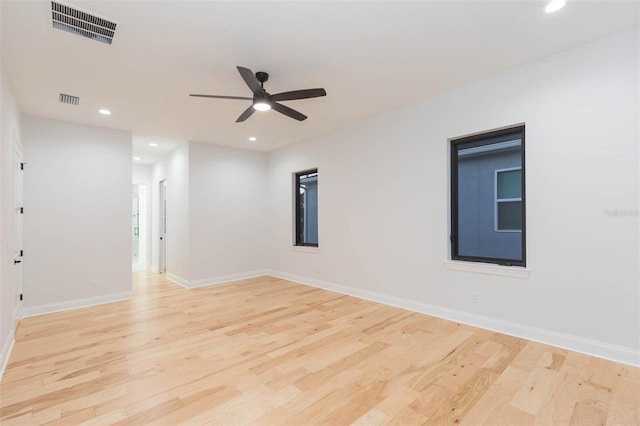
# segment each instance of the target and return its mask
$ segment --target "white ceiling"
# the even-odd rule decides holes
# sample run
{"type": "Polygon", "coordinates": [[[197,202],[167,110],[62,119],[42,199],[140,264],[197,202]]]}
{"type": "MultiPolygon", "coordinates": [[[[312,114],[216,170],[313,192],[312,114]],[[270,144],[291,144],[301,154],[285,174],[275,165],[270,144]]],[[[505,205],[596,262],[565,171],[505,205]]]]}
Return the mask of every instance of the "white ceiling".
{"type": "Polygon", "coordinates": [[[111,46],[52,28],[49,1],[1,1],[2,14],[1,45],[3,62],[21,111],[26,114],[132,131],[134,135],[134,153],[149,163],[178,143],[190,140],[263,151],[268,151],[322,134],[348,124],[393,109],[640,23],[639,1],[569,1],[566,7],[553,15],[544,14],[545,1],[421,1],[354,2],[301,1],[291,2],[201,1],[70,1],[66,3],[119,23],[111,46]],[[284,102],[310,117],[300,123],[273,111],[257,113],[243,123],[234,122],[250,101],[191,98],[188,93],[250,96],[250,92],[236,70],[236,65],[269,72],[270,80],[264,85],[270,93],[324,86],[327,97],[284,102]],[[80,106],[59,104],[58,93],[80,96],[80,106]],[[104,107],[113,111],[111,116],[98,115],[97,110],[104,107]],[[160,144],[155,150],[147,146],[150,140],[160,144]],[[259,138],[256,142],[247,141],[250,135],[259,138]]]}

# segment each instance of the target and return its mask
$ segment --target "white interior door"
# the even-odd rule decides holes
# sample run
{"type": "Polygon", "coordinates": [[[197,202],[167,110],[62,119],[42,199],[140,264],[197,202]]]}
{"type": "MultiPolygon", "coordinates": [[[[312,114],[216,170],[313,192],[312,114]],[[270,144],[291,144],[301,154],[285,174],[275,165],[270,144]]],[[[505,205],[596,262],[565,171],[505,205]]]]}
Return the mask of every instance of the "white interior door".
{"type": "Polygon", "coordinates": [[[140,199],[138,191],[139,185],[132,185],[133,189],[132,198],[132,263],[135,270],[138,265],[140,260],[140,216],[139,212],[140,208],[140,199]]]}
{"type": "Polygon", "coordinates": [[[138,229],[139,235],[138,242],[139,240],[138,251],[138,263],[141,269],[147,270],[148,266],[148,199],[148,190],[147,185],[139,184],[138,187],[138,198],[139,202],[138,211],[138,229]]]}
{"type": "Polygon", "coordinates": [[[12,250],[14,254],[14,266],[13,270],[14,288],[14,320],[19,321],[22,317],[23,273],[23,206],[23,169],[24,165],[23,161],[22,148],[14,134],[14,147],[12,169],[13,191],[13,197],[14,225],[12,239],[12,250]]]}
{"type": "Polygon", "coordinates": [[[147,185],[141,184],[133,184],[132,209],[132,271],[148,270],[148,258],[147,254],[148,250],[148,221],[147,217],[148,203],[148,196],[147,185]]]}
{"type": "Polygon", "coordinates": [[[159,209],[160,213],[159,246],[159,273],[166,273],[166,253],[167,249],[166,240],[166,207],[167,203],[166,198],[166,180],[162,180],[159,184],[159,194],[160,204],[159,209]]]}

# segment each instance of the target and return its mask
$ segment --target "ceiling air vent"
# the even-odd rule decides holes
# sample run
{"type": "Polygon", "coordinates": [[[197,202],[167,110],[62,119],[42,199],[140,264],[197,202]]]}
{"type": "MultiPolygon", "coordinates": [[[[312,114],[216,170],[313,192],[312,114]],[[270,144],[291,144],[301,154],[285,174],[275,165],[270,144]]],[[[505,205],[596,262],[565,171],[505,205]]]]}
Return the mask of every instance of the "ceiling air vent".
{"type": "Polygon", "coordinates": [[[73,105],[79,105],[79,97],[61,93],[59,95],[59,102],[61,103],[73,105]]]}
{"type": "Polygon", "coordinates": [[[111,45],[116,27],[116,23],[107,20],[80,10],[76,9],[64,4],[52,1],[51,3],[52,11],[53,27],[65,31],[111,45]]]}

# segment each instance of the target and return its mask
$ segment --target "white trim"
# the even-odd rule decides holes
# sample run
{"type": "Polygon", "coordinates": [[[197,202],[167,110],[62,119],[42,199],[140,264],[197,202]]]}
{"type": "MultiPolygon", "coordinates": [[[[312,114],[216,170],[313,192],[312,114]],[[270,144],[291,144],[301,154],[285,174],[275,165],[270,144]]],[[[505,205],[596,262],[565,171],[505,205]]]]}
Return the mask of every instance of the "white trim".
{"type": "Polygon", "coordinates": [[[15,344],[15,339],[14,330],[11,328],[10,332],[2,346],[2,350],[0,354],[0,381],[1,381],[9,361],[12,350],[15,344]]]}
{"type": "Polygon", "coordinates": [[[478,262],[458,261],[447,260],[444,263],[445,268],[452,270],[493,275],[514,277],[519,278],[529,278],[530,269],[516,266],[505,266],[478,262]]]}
{"type": "Polygon", "coordinates": [[[593,356],[636,367],[640,367],[640,350],[611,344],[530,326],[505,321],[494,318],[441,307],[411,300],[327,282],[277,271],[269,271],[268,275],[355,297],[404,309],[501,333],[593,356]]]}
{"type": "Polygon", "coordinates": [[[192,289],[196,288],[229,283],[229,282],[253,278],[269,275],[268,270],[264,269],[263,270],[259,270],[241,273],[227,275],[198,280],[190,281],[172,274],[167,274],[167,279],[188,289],[192,289]]]}
{"type": "Polygon", "coordinates": [[[16,218],[16,215],[24,205],[24,172],[23,167],[26,163],[24,159],[23,145],[16,133],[16,129],[12,128],[12,140],[13,148],[11,154],[11,203],[13,207],[11,220],[12,224],[11,247],[14,254],[13,261],[13,268],[11,268],[11,278],[14,310],[13,308],[13,323],[22,319],[23,306],[23,302],[20,295],[24,293],[24,269],[23,264],[16,265],[16,261],[19,261],[23,257],[21,253],[24,246],[24,217],[18,213],[19,219],[16,218]],[[15,190],[18,185],[19,189],[15,190]]]}
{"type": "Polygon", "coordinates": [[[295,252],[308,253],[316,254],[320,252],[320,251],[319,247],[309,246],[297,246],[295,245],[291,247],[291,250],[295,252]]]}
{"type": "Polygon", "coordinates": [[[192,281],[189,282],[188,288],[193,288],[204,287],[212,285],[224,284],[229,282],[259,277],[263,276],[268,275],[268,270],[264,269],[263,270],[259,270],[216,277],[192,281]]]}
{"type": "Polygon", "coordinates": [[[188,280],[184,278],[168,272],[166,274],[166,278],[170,281],[183,287],[188,289],[189,287],[189,282],[188,280]]]}
{"type": "Polygon", "coordinates": [[[62,302],[23,308],[23,314],[25,318],[53,313],[58,312],[90,307],[98,305],[129,300],[133,298],[133,292],[129,291],[127,292],[115,293],[107,295],[93,297],[62,302]]]}

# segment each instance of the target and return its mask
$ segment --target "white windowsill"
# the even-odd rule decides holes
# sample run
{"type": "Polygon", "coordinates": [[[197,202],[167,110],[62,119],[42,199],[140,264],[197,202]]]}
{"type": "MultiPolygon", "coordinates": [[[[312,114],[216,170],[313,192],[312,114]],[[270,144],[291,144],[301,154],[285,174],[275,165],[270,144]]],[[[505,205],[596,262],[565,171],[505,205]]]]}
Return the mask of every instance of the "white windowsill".
{"type": "Polygon", "coordinates": [[[318,247],[306,246],[295,246],[295,245],[291,247],[292,251],[300,252],[305,253],[319,253],[319,249],[318,247]]]}
{"type": "Polygon", "coordinates": [[[530,269],[516,266],[506,266],[487,264],[474,262],[453,261],[450,260],[443,262],[446,269],[454,270],[487,274],[523,278],[528,278],[530,273],[530,269]]]}

